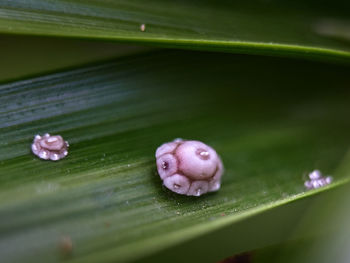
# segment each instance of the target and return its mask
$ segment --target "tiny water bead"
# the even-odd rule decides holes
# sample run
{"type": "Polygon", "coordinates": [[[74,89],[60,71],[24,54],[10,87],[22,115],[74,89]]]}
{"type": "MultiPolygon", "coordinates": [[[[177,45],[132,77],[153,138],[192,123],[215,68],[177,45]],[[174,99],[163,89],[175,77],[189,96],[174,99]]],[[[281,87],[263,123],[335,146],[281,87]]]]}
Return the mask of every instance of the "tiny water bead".
{"type": "Polygon", "coordinates": [[[47,133],[46,134],[42,136],[38,135],[35,136],[31,147],[33,153],[37,156],[42,159],[47,160],[57,161],[67,156],[68,154],[68,149],[69,145],[67,141],[64,141],[62,137],[59,135],[51,135],[47,133]]]}
{"type": "Polygon", "coordinates": [[[213,148],[199,141],[178,139],[161,145],[156,151],[156,160],[158,173],[164,184],[170,190],[179,194],[194,196],[199,196],[208,192],[211,192],[219,190],[221,183],[221,179],[223,172],[223,165],[221,159],[213,148]]]}

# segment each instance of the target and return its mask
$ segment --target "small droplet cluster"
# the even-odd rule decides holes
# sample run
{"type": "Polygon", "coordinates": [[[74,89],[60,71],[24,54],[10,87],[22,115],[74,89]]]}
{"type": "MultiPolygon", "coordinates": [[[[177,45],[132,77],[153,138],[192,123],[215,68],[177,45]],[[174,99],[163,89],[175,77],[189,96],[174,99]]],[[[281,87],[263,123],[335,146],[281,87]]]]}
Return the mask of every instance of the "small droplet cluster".
{"type": "Polygon", "coordinates": [[[59,135],[51,135],[47,133],[46,134],[42,136],[38,135],[35,136],[31,147],[33,153],[40,158],[45,160],[49,160],[56,161],[61,159],[67,156],[68,154],[68,149],[69,145],[67,141],[64,141],[62,137],[59,135]]]}
{"type": "Polygon", "coordinates": [[[221,177],[223,173],[223,165],[221,160],[214,149],[207,145],[199,141],[190,141],[179,139],[161,145],[156,151],[156,160],[158,173],[165,186],[172,191],[180,194],[192,196],[199,196],[208,192],[211,192],[219,190],[221,183],[221,177]]]}
{"type": "Polygon", "coordinates": [[[312,189],[316,189],[330,184],[332,181],[333,180],[331,176],[326,176],[328,177],[323,176],[321,172],[319,170],[315,170],[308,175],[308,176],[310,180],[307,180],[304,184],[306,188],[310,190],[312,189]]]}

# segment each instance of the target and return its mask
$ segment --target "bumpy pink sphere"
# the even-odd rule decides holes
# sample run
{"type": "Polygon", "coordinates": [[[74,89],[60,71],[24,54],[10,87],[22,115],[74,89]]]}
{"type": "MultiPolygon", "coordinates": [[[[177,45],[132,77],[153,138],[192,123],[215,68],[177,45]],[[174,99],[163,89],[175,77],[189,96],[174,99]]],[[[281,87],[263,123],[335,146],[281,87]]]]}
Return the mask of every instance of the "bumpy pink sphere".
{"type": "Polygon", "coordinates": [[[221,160],[214,149],[207,145],[199,141],[190,141],[177,139],[172,142],[169,142],[162,145],[156,150],[156,159],[158,172],[165,186],[172,191],[180,194],[192,196],[199,196],[208,192],[217,191],[220,187],[220,183],[223,172],[223,165],[221,160]]]}

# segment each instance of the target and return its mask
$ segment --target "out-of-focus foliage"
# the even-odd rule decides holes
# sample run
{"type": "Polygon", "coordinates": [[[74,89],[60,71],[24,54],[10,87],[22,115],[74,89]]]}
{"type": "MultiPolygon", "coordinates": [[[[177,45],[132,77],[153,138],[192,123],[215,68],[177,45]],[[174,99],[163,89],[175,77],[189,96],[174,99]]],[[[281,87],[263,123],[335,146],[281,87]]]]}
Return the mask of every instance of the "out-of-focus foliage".
{"type": "Polygon", "coordinates": [[[87,63],[96,63],[96,61],[107,60],[144,51],[150,48],[126,45],[110,42],[92,41],[64,38],[35,37],[8,35],[0,35],[0,48],[1,52],[0,73],[0,82],[4,83],[15,79],[28,78],[29,76],[46,74],[50,72],[78,66],[87,63]]]}
{"type": "Polygon", "coordinates": [[[139,43],[175,47],[232,52],[236,53],[275,54],[282,56],[302,57],[337,60],[348,62],[350,55],[350,44],[345,33],[349,27],[348,11],[350,6],[346,1],[297,1],[266,1],[256,0],[252,1],[182,0],[173,1],[169,0],[120,0],[116,1],[102,0],[67,0],[63,1],[41,0],[5,0],[0,2],[0,32],[14,34],[24,34],[124,41],[130,43],[139,43]],[[141,23],[146,25],[144,33],[140,28],[141,23]]]}

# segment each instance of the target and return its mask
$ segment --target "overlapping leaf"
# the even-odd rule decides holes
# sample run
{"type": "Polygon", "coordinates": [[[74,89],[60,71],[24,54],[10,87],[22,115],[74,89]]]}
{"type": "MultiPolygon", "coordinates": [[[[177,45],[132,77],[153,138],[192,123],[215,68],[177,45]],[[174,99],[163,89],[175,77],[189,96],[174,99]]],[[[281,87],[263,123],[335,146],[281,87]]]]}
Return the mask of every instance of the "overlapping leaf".
{"type": "Polygon", "coordinates": [[[257,1],[218,1],[214,0],[198,1],[167,1],[153,0],[149,1],[127,0],[110,1],[104,0],[67,0],[63,1],[43,0],[2,0],[0,4],[0,33],[23,34],[111,40],[175,47],[224,51],[239,53],[270,54],[310,57],[314,58],[349,61],[350,53],[350,47],[348,39],[349,24],[348,15],[349,5],[343,1],[336,1],[329,4],[324,1],[257,1]],[[145,24],[147,29],[143,32],[140,28],[140,24],[145,24]]]}

